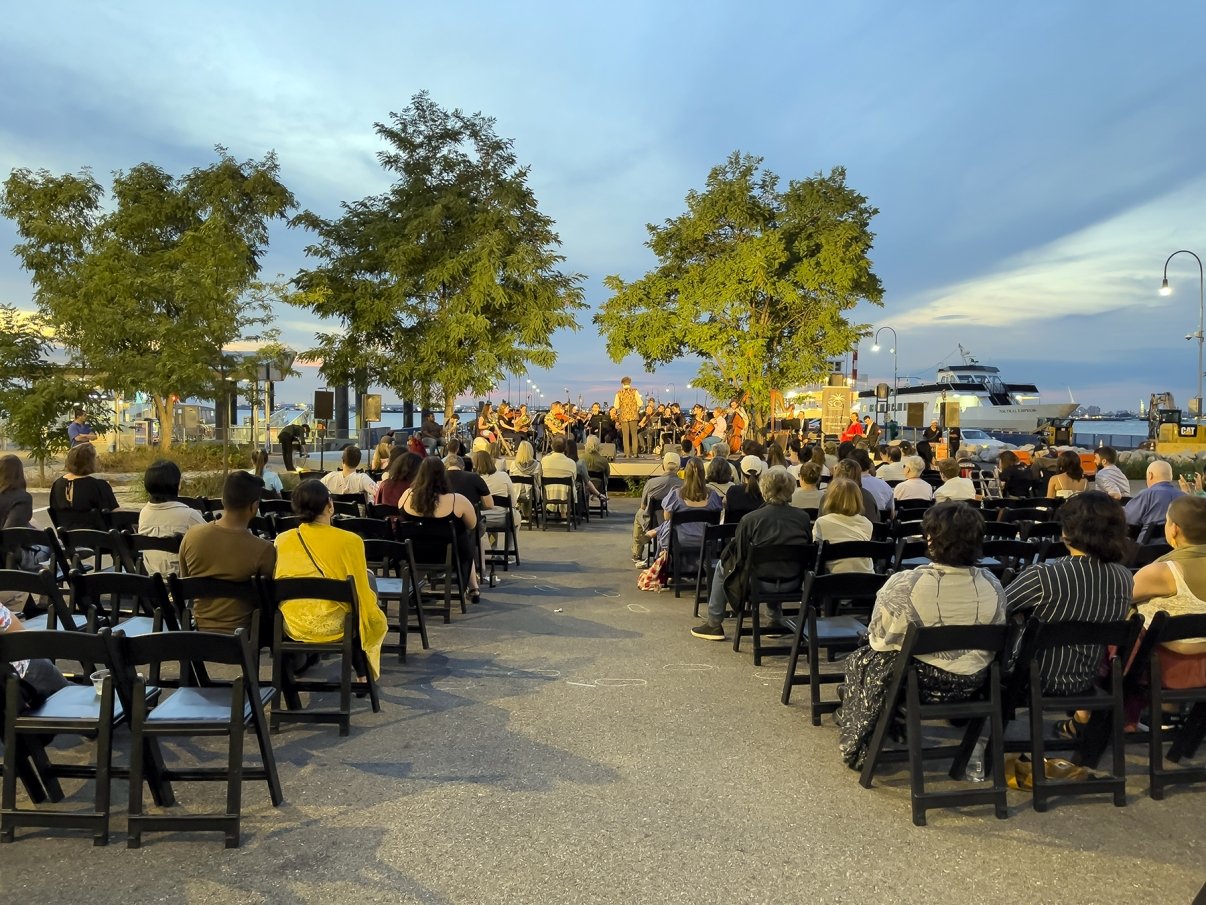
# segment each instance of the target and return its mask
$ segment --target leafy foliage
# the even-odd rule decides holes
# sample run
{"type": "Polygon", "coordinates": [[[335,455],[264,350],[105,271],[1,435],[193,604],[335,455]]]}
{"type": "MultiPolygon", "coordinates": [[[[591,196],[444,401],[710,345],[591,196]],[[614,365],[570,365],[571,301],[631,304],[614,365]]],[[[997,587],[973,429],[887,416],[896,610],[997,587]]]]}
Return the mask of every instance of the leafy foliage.
{"type": "Polygon", "coordinates": [[[506,371],[522,375],[530,363],[546,369],[556,362],[553,331],[577,327],[574,311],[583,307],[580,275],[562,273],[552,219],[541,213],[527,181],[528,168],[518,165],[512,142],[496,135],[493,118],[444,110],[422,92],[402,111],[374,128],[389,147],[378,155],[382,167],[397,179],[387,192],[344,204],[342,217],[328,221],[308,211],[295,219],[319,237],[306,251],[319,265],[298,274],[296,303],[343,323],[343,331],[317,334],[318,345],[301,358],[319,362],[328,381],[366,386],[368,373],[404,397],[429,403],[435,393],[443,398],[447,415],[461,392],[487,393],[506,371]]]}
{"type": "Polygon", "coordinates": [[[45,480],[46,463],[69,447],[66,426],[76,406],[84,408],[95,431],[102,432],[109,430],[107,405],[94,392],[91,384],[74,375],[71,370],[50,360],[51,344],[46,338],[47,326],[41,318],[7,305],[0,305],[0,416],[6,420],[6,435],[15,445],[28,451],[31,460],[38,464],[41,476],[45,480]]]}
{"type": "Polygon", "coordinates": [[[224,346],[270,318],[266,301],[251,291],[268,238],[268,223],[296,206],[292,195],[279,180],[275,155],[240,163],[217,147],[218,162],[176,178],[150,162],[113,175],[111,210],[102,208],[105,190],[89,171],[57,176],[46,171],[14,170],[0,192],[0,213],[14,220],[22,240],[14,250],[33,279],[37,303],[55,329],[55,337],[99,386],[128,394],[144,391],[153,399],[165,447],[171,444],[174,397],[211,396],[224,346]]]}
{"type": "Polygon", "coordinates": [[[847,187],[842,167],[779,187],[778,176],[760,167],[763,159],[736,152],[709,173],[704,191],[686,195],[687,212],[660,225],[648,225],[648,245],[658,258],[658,267],[632,283],[612,274],[604,282],[614,293],[593,319],[607,338],[608,354],[616,361],[633,352],[642,357],[647,371],[687,355],[703,358],[695,384],[720,399],[748,394],[748,407],[757,428],[768,409],[771,392],[821,378],[828,360],[849,350],[867,326],[848,322],[845,315],[863,299],[878,304],[884,291],[868,256],[874,237],[869,223],[877,211],[864,196],[847,187]]]}

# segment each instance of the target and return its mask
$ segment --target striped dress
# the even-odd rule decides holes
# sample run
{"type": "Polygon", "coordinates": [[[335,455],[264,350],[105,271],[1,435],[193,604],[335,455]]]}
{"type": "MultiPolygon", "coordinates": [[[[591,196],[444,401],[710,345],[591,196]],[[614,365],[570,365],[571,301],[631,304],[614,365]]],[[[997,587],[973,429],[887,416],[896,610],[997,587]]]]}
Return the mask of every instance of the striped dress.
{"type": "MultiPolygon", "coordinates": [[[[1105,622],[1127,619],[1132,604],[1133,578],[1128,569],[1119,563],[1106,563],[1087,555],[1062,558],[1027,568],[1006,589],[1008,614],[1021,614],[1048,622],[1078,621],[1105,622]]],[[[1079,694],[1092,686],[1105,653],[1102,645],[1075,645],[1043,651],[1038,654],[1044,693],[1055,695],[1079,694]]]]}

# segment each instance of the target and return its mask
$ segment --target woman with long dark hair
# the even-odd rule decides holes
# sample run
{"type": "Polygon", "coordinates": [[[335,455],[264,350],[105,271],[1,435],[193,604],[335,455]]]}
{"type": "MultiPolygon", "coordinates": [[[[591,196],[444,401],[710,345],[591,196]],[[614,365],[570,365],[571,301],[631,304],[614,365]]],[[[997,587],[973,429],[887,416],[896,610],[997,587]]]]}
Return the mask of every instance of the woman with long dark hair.
{"type": "Polygon", "coordinates": [[[377,488],[374,503],[380,505],[397,506],[402,495],[412,484],[425,457],[410,451],[402,452],[394,452],[390,459],[385,476],[377,488]]]}
{"type": "MultiPolygon", "coordinates": [[[[649,536],[656,535],[660,549],[668,548],[672,513],[680,511],[721,510],[723,499],[706,485],[704,468],[700,458],[690,458],[683,469],[683,483],[681,487],[670,490],[663,500],[663,518],[657,528],[648,532],[649,536]]],[[[689,522],[678,526],[675,537],[675,545],[697,551],[702,545],[706,524],[702,522],[689,522]]]]}
{"type": "Polygon", "coordinates": [[[1084,474],[1079,454],[1070,450],[1066,450],[1057,456],[1057,474],[1049,479],[1046,495],[1049,498],[1067,498],[1083,492],[1087,489],[1087,480],[1084,474]]]}
{"type": "Polygon", "coordinates": [[[440,521],[452,524],[456,532],[458,550],[460,554],[462,578],[474,603],[481,599],[476,568],[477,552],[477,517],[473,506],[466,497],[451,491],[444,463],[436,457],[427,457],[421,464],[410,488],[403,493],[398,503],[403,519],[410,521],[440,521]]]}

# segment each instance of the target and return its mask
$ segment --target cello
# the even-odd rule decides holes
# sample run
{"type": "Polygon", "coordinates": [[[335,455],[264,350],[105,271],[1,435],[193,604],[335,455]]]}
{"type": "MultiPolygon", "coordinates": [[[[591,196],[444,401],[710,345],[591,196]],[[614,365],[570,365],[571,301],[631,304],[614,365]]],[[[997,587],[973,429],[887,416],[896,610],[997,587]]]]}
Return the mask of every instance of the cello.
{"type": "Polygon", "coordinates": [[[740,453],[743,443],[745,429],[748,425],[748,415],[741,406],[748,398],[748,393],[742,396],[741,400],[733,400],[729,409],[728,444],[731,455],[740,453]]]}
{"type": "Polygon", "coordinates": [[[689,441],[698,454],[702,452],[701,447],[702,441],[716,430],[712,421],[703,417],[703,410],[701,406],[696,406],[699,412],[685,434],[684,439],[689,441]]]}

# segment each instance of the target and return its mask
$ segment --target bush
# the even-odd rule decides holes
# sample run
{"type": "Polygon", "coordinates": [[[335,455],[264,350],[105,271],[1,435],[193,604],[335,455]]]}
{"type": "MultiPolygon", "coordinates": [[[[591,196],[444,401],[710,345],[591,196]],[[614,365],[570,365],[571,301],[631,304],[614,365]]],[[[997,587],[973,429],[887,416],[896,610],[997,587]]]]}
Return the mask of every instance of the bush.
{"type": "MultiPolygon", "coordinates": [[[[182,472],[220,470],[224,468],[222,444],[210,443],[174,444],[165,454],[157,447],[138,446],[113,452],[100,453],[98,457],[98,470],[105,473],[141,473],[154,461],[165,458],[173,461],[180,467],[182,472]]],[[[226,466],[232,468],[245,468],[250,462],[250,446],[231,445],[226,466]]]]}

